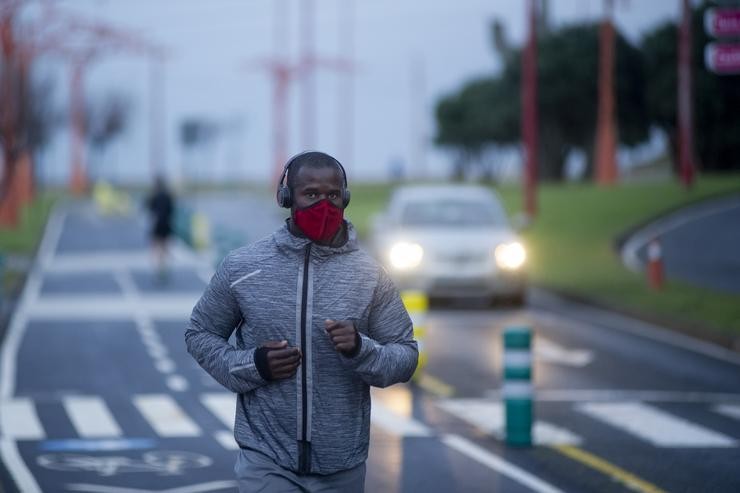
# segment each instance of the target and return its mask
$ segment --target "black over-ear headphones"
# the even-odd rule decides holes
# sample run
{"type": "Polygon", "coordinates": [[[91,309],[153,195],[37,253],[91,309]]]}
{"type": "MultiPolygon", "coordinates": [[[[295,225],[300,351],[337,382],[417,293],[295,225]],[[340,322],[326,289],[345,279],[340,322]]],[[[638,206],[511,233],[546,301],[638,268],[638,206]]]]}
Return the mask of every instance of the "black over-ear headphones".
{"type": "Polygon", "coordinates": [[[291,208],[293,204],[293,199],[291,189],[286,183],[286,177],[293,162],[299,158],[308,154],[314,153],[321,154],[331,159],[337,166],[341,170],[343,179],[342,198],[343,208],[346,208],[350,201],[350,192],[348,188],[346,172],[342,165],[338,160],[327,154],[317,151],[306,151],[298,154],[289,159],[285,166],[280,178],[276,194],[277,203],[280,207],[287,208],[291,208]]]}

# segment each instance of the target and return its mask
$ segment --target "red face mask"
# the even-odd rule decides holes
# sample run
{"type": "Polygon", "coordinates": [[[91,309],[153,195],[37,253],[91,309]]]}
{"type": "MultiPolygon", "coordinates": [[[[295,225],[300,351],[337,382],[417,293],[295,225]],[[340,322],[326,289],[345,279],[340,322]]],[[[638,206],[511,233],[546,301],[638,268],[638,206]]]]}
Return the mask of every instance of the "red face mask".
{"type": "Polygon", "coordinates": [[[295,223],[308,238],[314,241],[325,243],[332,239],[339,229],[343,220],[343,209],[337,207],[326,198],[308,207],[294,210],[294,219],[295,223]]]}

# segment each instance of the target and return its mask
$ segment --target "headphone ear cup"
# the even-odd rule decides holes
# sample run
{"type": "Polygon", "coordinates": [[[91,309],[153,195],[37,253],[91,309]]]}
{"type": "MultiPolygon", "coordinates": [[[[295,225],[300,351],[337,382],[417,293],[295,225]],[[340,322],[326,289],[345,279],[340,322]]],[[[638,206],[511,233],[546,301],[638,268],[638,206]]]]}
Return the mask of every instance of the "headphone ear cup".
{"type": "Polygon", "coordinates": [[[291,192],[289,187],[285,185],[281,185],[278,189],[277,194],[277,201],[280,207],[285,208],[290,208],[292,205],[292,201],[291,192]]]}
{"type": "Polygon", "coordinates": [[[345,209],[348,205],[350,201],[351,195],[349,189],[344,188],[346,189],[343,189],[343,206],[345,209]]]}

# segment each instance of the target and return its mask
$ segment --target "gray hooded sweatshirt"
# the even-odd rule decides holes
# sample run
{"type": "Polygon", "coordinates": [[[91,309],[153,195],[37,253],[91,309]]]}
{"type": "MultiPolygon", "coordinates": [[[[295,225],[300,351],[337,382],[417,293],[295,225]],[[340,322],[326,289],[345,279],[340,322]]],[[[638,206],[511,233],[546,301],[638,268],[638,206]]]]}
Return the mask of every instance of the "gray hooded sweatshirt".
{"type": "Polygon", "coordinates": [[[236,406],[235,437],[240,447],[256,450],[268,456],[281,466],[299,473],[329,474],[355,467],[366,460],[369,446],[370,409],[369,385],[384,387],[410,379],[417,365],[418,351],[410,318],[392,282],[384,270],[366,253],[359,249],[354,228],[347,222],[348,240],[343,246],[335,248],[319,245],[291,234],[285,226],[266,238],[231,252],[223,261],[194,309],[185,335],[188,351],[214,379],[238,395],[236,406]],[[303,359],[295,377],[266,382],[255,367],[255,350],[269,340],[285,340],[302,351],[303,359]],[[324,327],[325,319],[353,321],[360,336],[360,351],[350,358],[335,350],[324,327]],[[227,341],[235,330],[236,348],[227,341]]]}

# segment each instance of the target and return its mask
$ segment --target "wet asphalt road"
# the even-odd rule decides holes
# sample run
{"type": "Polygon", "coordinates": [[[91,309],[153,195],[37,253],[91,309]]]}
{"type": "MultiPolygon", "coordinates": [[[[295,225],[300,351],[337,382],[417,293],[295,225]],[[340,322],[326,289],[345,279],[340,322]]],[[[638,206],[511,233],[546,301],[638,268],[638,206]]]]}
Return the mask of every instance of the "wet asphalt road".
{"type": "MultiPolygon", "coordinates": [[[[524,309],[449,306],[432,308],[426,316],[427,335],[423,342],[429,361],[422,381],[374,391],[371,446],[366,487],[368,492],[683,491],[739,491],[740,447],[740,358],[728,352],[696,343],[635,320],[558,299],[536,290],[524,309]],[[503,329],[513,324],[531,326],[534,332],[535,436],[538,445],[529,449],[508,448],[502,439],[501,376],[503,329]]],[[[164,284],[154,275],[146,241],[146,225],[142,218],[102,217],[86,204],[78,204],[57,215],[39,254],[39,262],[4,342],[0,388],[0,426],[2,459],[22,491],[92,491],[118,493],[140,491],[233,491],[234,444],[230,434],[235,399],[200,369],[184,350],[183,331],[190,309],[204,287],[214,259],[204,259],[181,247],[175,248],[170,280],[164,284]]],[[[255,202],[214,201],[200,206],[214,216],[230,217],[230,236],[243,224],[258,221],[253,231],[268,231],[282,220],[282,212],[243,214],[245,210],[265,211],[255,202]]]]}
{"type": "MultiPolygon", "coordinates": [[[[662,258],[666,277],[683,281],[690,284],[726,293],[740,294],[740,195],[706,202],[662,219],[646,228],[654,232],[648,236],[659,236],[662,246],[662,258]]],[[[647,246],[643,245],[639,250],[639,257],[644,264],[647,258],[647,246]]]]}

